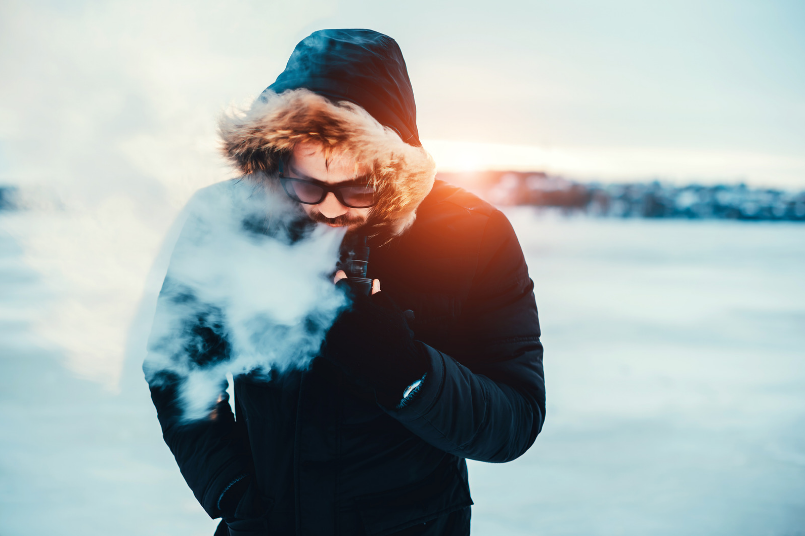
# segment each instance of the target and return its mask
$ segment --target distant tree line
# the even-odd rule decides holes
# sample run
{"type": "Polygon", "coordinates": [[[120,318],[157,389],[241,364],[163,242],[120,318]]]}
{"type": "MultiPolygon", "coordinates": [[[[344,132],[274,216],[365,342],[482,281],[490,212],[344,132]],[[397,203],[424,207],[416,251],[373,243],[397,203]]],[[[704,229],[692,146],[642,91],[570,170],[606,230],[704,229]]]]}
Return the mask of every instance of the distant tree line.
{"type": "Polygon", "coordinates": [[[541,207],[556,207],[567,212],[581,212],[595,216],[652,218],[727,219],[769,221],[805,221],[805,191],[796,192],[767,188],[750,188],[744,184],[726,185],[710,185],[692,184],[681,186],[658,182],[608,184],[576,182],[543,173],[503,172],[484,172],[474,174],[440,173],[440,178],[459,184],[466,184],[491,202],[500,205],[529,205],[541,207]]]}
{"type": "Polygon", "coordinates": [[[9,186],[0,186],[0,210],[9,210],[15,208],[14,194],[16,193],[16,188],[9,186]]]}

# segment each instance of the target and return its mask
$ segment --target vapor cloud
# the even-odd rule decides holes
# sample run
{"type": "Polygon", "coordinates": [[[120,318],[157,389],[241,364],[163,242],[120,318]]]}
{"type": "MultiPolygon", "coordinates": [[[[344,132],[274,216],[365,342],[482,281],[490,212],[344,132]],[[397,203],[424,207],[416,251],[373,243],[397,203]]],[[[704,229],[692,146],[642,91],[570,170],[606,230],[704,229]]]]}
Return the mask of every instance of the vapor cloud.
{"type": "Polygon", "coordinates": [[[344,230],[314,224],[282,194],[275,194],[245,179],[224,182],[202,190],[193,197],[183,216],[183,229],[173,252],[154,320],[144,369],[149,383],[156,385],[168,378],[172,381],[180,380],[180,398],[187,420],[205,417],[219,394],[227,374],[266,373],[272,369],[305,368],[318,352],[325,333],[345,302],[344,296],[331,282],[344,230]]]}

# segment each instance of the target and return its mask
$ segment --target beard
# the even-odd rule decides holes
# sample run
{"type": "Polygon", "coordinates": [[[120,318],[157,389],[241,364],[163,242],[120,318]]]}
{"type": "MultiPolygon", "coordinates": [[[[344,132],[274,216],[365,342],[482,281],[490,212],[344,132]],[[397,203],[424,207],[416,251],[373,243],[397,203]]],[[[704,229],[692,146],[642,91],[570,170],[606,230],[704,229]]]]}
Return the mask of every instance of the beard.
{"type": "Polygon", "coordinates": [[[330,218],[326,217],[317,210],[312,210],[307,216],[314,222],[327,224],[333,226],[343,226],[353,228],[360,226],[366,222],[366,218],[360,216],[356,216],[348,214],[343,214],[334,218],[330,218]]]}

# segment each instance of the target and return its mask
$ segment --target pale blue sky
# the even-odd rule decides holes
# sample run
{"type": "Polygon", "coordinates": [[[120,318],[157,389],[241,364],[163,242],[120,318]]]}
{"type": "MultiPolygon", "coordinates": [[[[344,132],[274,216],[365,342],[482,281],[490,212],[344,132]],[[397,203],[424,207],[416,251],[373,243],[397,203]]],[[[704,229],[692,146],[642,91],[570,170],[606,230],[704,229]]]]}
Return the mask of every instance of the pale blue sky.
{"type": "Polygon", "coordinates": [[[327,27],[371,27],[397,38],[405,55],[418,100],[420,134],[442,167],[544,168],[582,178],[631,179],[657,176],[675,180],[735,181],[805,187],[805,2],[773,0],[702,0],[698,1],[576,0],[515,2],[362,1],[230,2],[23,2],[5,0],[0,8],[0,121],[0,150],[5,156],[4,176],[46,178],[49,170],[29,162],[39,160],[42,139],[48,138],[49,155],[80,165],[113,159],[116,168],[127,162],[154,176],[162,166],[176,172],[176,158],[186,160],[184,171],[194,174],[192,162],[213,161],[215,116],[227,104],[252,97],[274,80],[297,41],[314,30],[327,27]],[[152,149],[148,171],[131,155],[147,145],[152,149]],[[82,158],[69,149],[80,143],[82,158]],[[196,158],[191,151],[212,151],[196,158]],[[92,146],[107,154],[92,155],[92,146]]]}

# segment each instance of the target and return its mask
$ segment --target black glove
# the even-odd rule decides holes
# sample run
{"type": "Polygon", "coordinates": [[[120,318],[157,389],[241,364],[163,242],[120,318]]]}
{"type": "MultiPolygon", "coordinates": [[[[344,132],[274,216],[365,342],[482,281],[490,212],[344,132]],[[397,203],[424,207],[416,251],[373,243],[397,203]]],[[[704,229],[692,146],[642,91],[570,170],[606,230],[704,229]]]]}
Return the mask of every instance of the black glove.
{"type": "Polygon", "coordinates": [[[351,291],[346,280],[341,280],[336,285],[344,289],[352,300],[352,307],[341,313],[328,332],[322,348],[322,356],[337,365],[363,385],[374,390],[377,401],[384,406],[393,408],[401,402],[405,389],[425,374],[429,368],[429,362],[420,344],[415,339],[405,320],[405,316],[389,296],[382,292],[367,296],[358,295],[351,291]]]}

